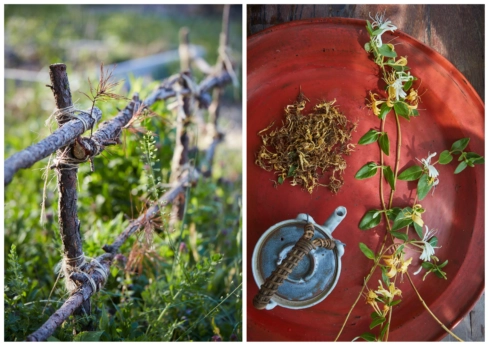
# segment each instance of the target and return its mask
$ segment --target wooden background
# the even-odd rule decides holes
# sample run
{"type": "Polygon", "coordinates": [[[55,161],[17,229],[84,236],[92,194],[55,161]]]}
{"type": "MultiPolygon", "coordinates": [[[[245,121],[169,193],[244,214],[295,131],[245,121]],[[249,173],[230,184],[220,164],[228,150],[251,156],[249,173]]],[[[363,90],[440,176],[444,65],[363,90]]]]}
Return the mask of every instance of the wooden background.
{"type": "MultiPolygon", "coordinates": [[[[386,16],[401,30],[434,49],[446,58],[464,75],[484,102],[484,30],[485,24],[484,5],[247,5],[247,32],[248,36],[274,25],[295,20],[301,20],[313,18],[336,17],[358,18],[369,19],[369,13],[373,16],[378,12],[385,12],[386,16]]],[[[465,317],[453,331],[457,335],[465,341],[485,341],[484,300],[484,294],[472,311],[465,317]]],[[[449,335],[441,341],[456,341],[449,335]]]]}

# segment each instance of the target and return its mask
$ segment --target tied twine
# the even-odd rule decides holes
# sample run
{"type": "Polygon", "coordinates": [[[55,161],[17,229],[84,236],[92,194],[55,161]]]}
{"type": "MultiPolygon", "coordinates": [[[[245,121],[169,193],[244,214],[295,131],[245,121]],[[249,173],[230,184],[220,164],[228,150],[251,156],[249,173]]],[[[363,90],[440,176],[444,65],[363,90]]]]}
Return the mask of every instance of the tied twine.
{"type": "Polygon", "coordinates": [[[100,291],[107,281],[109,273],[107,272],[105,268],[97,259],[86,256],[83,252],[82,255],[74,258],[70,258],[64,255],[62,261],[56,266],[56,272],[65,277],[65,287],[70,294],[74,293],[78,289],[78,285],[69,277],[73,273],[78,273],[84,276],[86,280],[91,286],[94,293],[100,291]],[[96,271],[101,275],[102,281],[98,285],[95,281],[89,274],[96,271]],[[86,272],[82,269],[88,264],[89,266],[86,272]],[[85,262],[90,259],[89,263],[85,262]]]}
{"type": "Polygon", "coordinates": [[[67,122],[74,119],[79,120],[83,123],[84,130],[85,133],[90,127],[90,126],[85,118],[80,115],[88,115],[94,120],[94,124],[100,120],[94,112],[89,113],[76,108],[74,105],[68,107],[59,109],[55,109],[51,115],[48,118],[45,123],[49,128],[54,118],[58,123],[58,124],[63,125],[67,122]]]}

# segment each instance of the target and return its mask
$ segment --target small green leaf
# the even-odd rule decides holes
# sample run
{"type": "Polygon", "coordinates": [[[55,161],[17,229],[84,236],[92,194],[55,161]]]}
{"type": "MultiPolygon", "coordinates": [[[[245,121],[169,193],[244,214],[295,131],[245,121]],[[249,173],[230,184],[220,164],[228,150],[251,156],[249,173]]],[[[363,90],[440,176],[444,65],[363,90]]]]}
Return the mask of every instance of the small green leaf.
{"type": "Polygon", "coordinates": [[[470,140],[470,138],[464,138],[457,141],[452,144],[451,151],[463,151],[467,146],[470,140]]]}
{"type": "Polygon", "coordinates": [[[424,199],[432,188],[433,184],[430,184],[428,174],[424,173],[420,178],[418,182],[417,189],[418,198],[420,201],[424,199]]]}
{"type": "Polygon", "coordinates": [[[415,165],[414,165],[405,170],[398,175],[398,179],[400,180],[407,181],[412,181],[416,180],[420,178],[423,172],[423,171],[422,167],[415,165]]]}
{"type": "Polygon", "coordinates": [[[360,230],[367,230],[372,228],[376,226],[380,223],[381,219],[381,213],[377,210],[369,210],[363,217],[360,221],[359,226],[360,230]]]}
{"type": "Polygon", "coordinates": [[[448,264],[448,260],[445,260],[442,264],[438,265],[439,270],[440,269],[444,267],[448,264]]]}
{"type": "Polygon", "coordinates": [[[375,341],[376,339],[375,335],[371,333],[367,332],[362,334],[358,337],[364,339],[366,341],[375,341]]]}
{"type": "Polygon", "coordinates": [[[390,146],[389,140],[387,132],[385,132],[381,134],[378,140],[379,142],[379,144],[383,152],[388,156],[389,156],[390,146]]]}
{"type": "Polygon", "coordinates": [[[405,244],[403,244],[399,246],[395,252],[395,254],[399,254],[403,253],[404,245],[405,244]]]}
{"type": "Polygon", "coordinates": [[[433,271],[436,276],[440,278],[442,278],[446,280],[446,276],[444,275],[445,273],[441,271],[435,269],[434,271],[433,271]]]}
{"type": "Polygon", "coordinates": [[[395,183],[394,174],[390,166],[383,166],[383,169],[384,175],[392,190],[395,190],[395,183]]]}
{"type": "Polygon", "coordinates": [[[382,330],[379,337],[380,340],[384,340],[383,339],[389,327],[389,323],[386,323],[382,329],[382,330]]]}
{"type": "Polygon", "coordinates": [[[472,162],[472,163],[477,164],[483,164],[484,162],[484,157],[476,153],[472,152],[467,152],[466,154],[466,158],[472,162]]]}
{"type": "Polygon", "coordinates": [[[278,183],[281,184],[285,181],[284,180],[282,176],[279,176],[278,179],[278,183]]]}
{"type": "Polygon", "coordinates": [[[414,223],[413,224],[414,228],[416,232],[420,239],[423,239],[423,231],[422,226],[418,225],[420,224],[414,223]]]}
{"type": "Polygon", "coordinates": [[[404,85],[403,87],[404,91],[408,91],[411,87],[413,83],[413,80],[408,80],[404,85]]]}
{"type": "Polygon", "coordinates": [[[370,130],[362,136],[358,142],[358,144],[363,145],[369,144],[374,142],[377,141],[378,138],[380,134],[379,132],[373,129],[370,130]]]}
{"type": "Polygon", "coordinates": [[[392,301],[389,305],[390,307],[391,305],[391,307],[396,305],[400,303],[402,300],[394,300],[396,301],[392,301]]]}
{"type": "Polygon", "coordinates": [[[100,330],[104,330],[108,329],[109,320],[108,315],[106,309],[103,308],[99,323],[99,328],[100,330]]]}
{"type": "Polygon", "coordinates": [[[373,176],[377,173],[377,169],[378,167],[374,162],[370,162],[365,165],[356,173],[355,178],[360,180],[368,178],[373,176]]]}
{"type": "Polygon", "coordinates": [[[413,223],[413,222],[412,218],[405,216],[412,212],[412,210],[409,206],[400,211],[394,221],[392,228],[392,232],[397,230],[408,226],[413,223]]]}
{"type": "MultiPolygon", "coordinates": [[[[384,56],[387,57],[397,57],[397,53],[388,45],[387,44],[383,44],[379,49],[379,53],[384,56]]],[[[373,33],[375,36],[375,31],[373,33]]]]}
{"type": "Polygon", "coordinates": [[[293,165],[291,165],[288,172],[287,177],[291,177],[295,175],[295,172],[297,168],[297,166],[293,165]]]}
{"type": "Polygon", "coordinates": [[[409,116],[410,114],[408,106],[405,102],[400,101],[396,101],[398,102],[394,103],[394,110],[396,113],[396,114],[405,118],[409,121],[409,116]]]}
{"type": "Polygon", "coordinates": [[[368,32],[370,36],[372,36],[373,30],[373,29],[370,22],[368,20],[366,21],[367,23],[366,27],[368,32]]]}
{"type": "Polygon", "coordinates": [[[438,243],[438,239],[435,235],[434,237],[431,237],[428,241],[433,247],[437,247],[436,246],[438,243]]]}
{"type": "Polygon", "coordinates": [[[60,340],[52,336],[51,336],[47,338],[46,341],[53,342],[60,342],[60,340]]]}
{"type": "Polygon", "coordinates": [[[371,329],[372,329],[377,326],[383,323],[384,321],[385,323],[385,318],[383,317],[376,319],[372,321],[369,327],[371,329]]]}
{"type": "Polygon", "coordinates": [[[421,265],[424,269],[429,270],[435,267],[434,266],[431,262],[423,262],[421,265]]]}
{"type": "Polygon", "coordinates": [[[466,161],[462,161],[457,167],[454,172],[456,174],[457,174],[463,171],[467,166],[467,165],[466,161]]]}
{"type": "Polygon", "coordinates": [[[466,152],[462,152],[462,153],[459,157],[458,161],[462,161],[465,160],[467,154],[466,152]]]}
{"type": "Polygon", "coordinates": [[[393,108],[386,105],[388,104],[386,102],[381,105],[380,112],[378,116],[379,118],[383,120],[391,110],[393,108]]]}
{"type": "Polygon", "coordinates": [[[368,52],[370,52],[371,48],[371,47],[369,42],[367,42],[366,44],[365,42],[364,49],[368,52]]]}
{"type": "Polygon", "coordinates": [[[375,255],[373,251],[368,248],[368,246],[363,243],[362,244],[360,241],[359,246],[361,250],[367,258],[374,260],[375,259],[375,255]]]}
{"type": "Polygon", "coordinates": [[[410,115],[413,116],[419,116],[419,112],[415,109],[410,109],[410,115]]]}
{"type": "Polygon", "coordinates": [[[446,150],[440,154],[439,161],[438,161],[439,163],[444,165],[449,163],[453,160],[453,156],[451,155],[450,151],[446,150]]]}
{"type": "Polygon", "coordinates": [[[406,241],[408,241],[408,236],[404,233],[392,231],[390,232],[393,237],[406,241]]]}
{"type": "Polygon", "coordinates": [[[402,209],[398,207],[394,207],[394,208],[387,210],[387,215],[390,220],[393,221],[395,220],[399,213],[402,209]]]}

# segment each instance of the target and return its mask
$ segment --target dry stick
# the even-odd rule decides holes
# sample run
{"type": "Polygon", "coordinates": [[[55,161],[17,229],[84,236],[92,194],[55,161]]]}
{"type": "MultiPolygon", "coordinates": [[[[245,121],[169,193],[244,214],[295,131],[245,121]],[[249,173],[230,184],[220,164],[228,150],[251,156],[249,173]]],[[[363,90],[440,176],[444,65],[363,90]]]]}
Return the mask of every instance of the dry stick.
{"type": "MultiPolygon", "coordinates": [[[[177,196],[183,192],[187,184],[197,181],[200,175],[196,170],[189,170],[181,176],[180,180],[168,191],[152,206],[146,212],[130,223],[111,245],[104,245],[102,249],[108,253],[98,256],[96,259],[104,268],[106,272],[109,272],[110,266],[115,256],[124,242],[135,232],[141,228],[151,220],[159,215],[160,207],[172,202],[177,196]]],[[[43,341],[53,334],[56,329],[81,305],[83,301],[89,299],[95,292],[92,286],[84,276],[74,272],[71,276],[72,279],[82,282],[81,286],[72,295],[38,330],[27,337],[27,341],[43,341]]],[[[97,286],[101,286],[104,282],[103,276],[99,272],[95,271],[92,273],[88,274],[97,286]]]]}
{"type": "Polygon", "coordinates": [[[422,298],[420,294],[416,288],[409,274],[410,273],[406,273],[409,281],[413,289],[416,293],[419,299],[425,308],[435,320],[439,323],[442,328],[456,339],[461,342],[463,342],[463,340],[461,339],[447,328],[434,314],[429,308],[422,298]]]}
{"type": "MultiPolygon", "coordinates": [[[[95,120],[90,115],[90,110],[85,113],[81,113],[77,116],[84,120],[74,119],[65,124],[50,135],[39,142],[32,145],[25,149],[10,156],[4,163],[4,186],[7,186],[11,181],[15,173],[21,169],[29,168],[37,162],[47,157],[57,150],[68,145],[78,136],[85,132],[85,122],[90,127],[95,124],[95,120]]],[[[100,119],[102,114],[98,108],[93,108],[93,114],[94,118],[100,119]]]]}
{"type": "MultiPolygon", "coordinates": [[[[84,263],[82,244],[80,230],[80,222],[77,216],[77,167],[68,167],[61,164],[57,167],[58,189],[59,193],[58,214],[60,233],[63,245],[63,265],[69,264],[65,274],[65,280],[69,280],[69,276],[72,267],[77,267],[84,263]]],[[[57,109],[64,109],[73,106],[67,73],[65,64],[54,64],[50,66],[51,88],[54,96],[57,109]]],[[[88,300],[82,304],[82,310],[77,312],[77,314],[85,313],[90,314],[90,301],[88,300]]],[[[58,159],[63,155],[70,155],[69,150],[67,152],[64,148],[60,148],[57,152],[58,159]]],[[[62,122],[58,121],[59,128],[63,126],[62,122]]]]}
{"type": "MultiPolygon", "coordinates": [[[[207,177],[211,176],[213,163],[212,159],[214,156],[214,151],[218,144],[223,140],[224,136],[222,132],[218,130],[218,122],[221,102],[220,102],[223,95],[223,88],[215,88],[213,91],[213,101],[209,108],[209,118],[212,125],[212,134],[213,138],[211,146],[206,154],[206,169],[203,175],[207,177]]],[[[223,11],[223,15],[222,30],[220,35],[219,52],[224,52],[228,44],[229,38],[229,23],[230,5],[225,5],[223,11]]],[[[216,65],[216,70],[220,72],[226,69],[224,58],[220,53],[216,65]]]]}

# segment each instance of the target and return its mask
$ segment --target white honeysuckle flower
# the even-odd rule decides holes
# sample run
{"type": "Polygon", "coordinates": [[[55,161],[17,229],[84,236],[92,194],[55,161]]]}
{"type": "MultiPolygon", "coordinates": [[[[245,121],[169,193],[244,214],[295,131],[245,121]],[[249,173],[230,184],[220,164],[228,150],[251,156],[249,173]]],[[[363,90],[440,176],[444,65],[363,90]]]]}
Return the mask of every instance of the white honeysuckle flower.
{"type": "Polygon", "coordinates": [[[428,157],[425,159],[417,160],[423,164],[424,168],[428,170],[428,176],[429,176],[433,186],[437,186],[439,182],[438,175],[439,177],[439,173],[436,168],[432,165],[431,164],[431,158],[432,158],[437,154],[436,152],[432,154],[428,153],[428,157]]]}
{"type": "Polygon", "coordinates": [[[377,47],[381,47],[382,45],[382,40],[381,35],[387,31],[389,31],[394,32],[397,28],[391,21],[384,17],[385,13],[385,12],[382,14],[378,13],[375,15],[375,19],[370,16],[370,13],[369,15],[373,22],[372,23],[372,27],[381,30],[381,32],[373,38],[374,41],[377,47]]]}
{"type": "Polygon", "coordinates": [[[420,259],[424,261],[429,261],[431,260],[431,256],[435,254],[435,250],[434,249],[439,247],[434,247],[429,243],[429,239],[435,235],[436,231],[432,229],[431,231],[426,224],[425,226],[426,232],[425,233],[422,240],[421,241],[423,244],[423,250],[420,259]]]}
{"type": "Polygon", "coordinates": [[[403,84],[401,79],[397,79],[390,85],[394,88],[395,92],[396,100],[397,102],[399,99],[399,97],[405,98],[407,95],[403,88],[403,84]]]}

